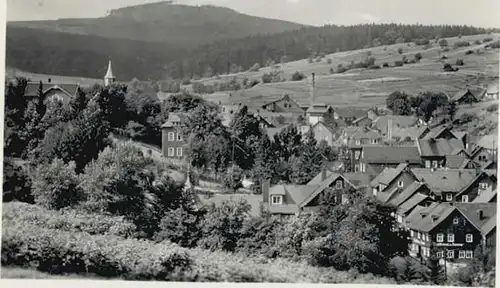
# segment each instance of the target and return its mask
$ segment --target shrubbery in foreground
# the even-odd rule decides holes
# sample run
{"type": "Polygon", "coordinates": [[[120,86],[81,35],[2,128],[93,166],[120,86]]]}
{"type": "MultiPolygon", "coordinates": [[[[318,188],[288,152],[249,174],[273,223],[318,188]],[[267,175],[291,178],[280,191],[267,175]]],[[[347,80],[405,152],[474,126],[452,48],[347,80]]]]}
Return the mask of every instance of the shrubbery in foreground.
{"type": "Polygon", "coordinates": [[[242,256],[242,255],[219,252],[211,252],[200,249],[185,249],[169,242],[155,243],[143,240],[127,239],[109,235],[91,235],[80,232],[69,232],[44,228],[31,224],[5,221],[2,230],[2,265],[29,267],[54,274],[72,273],[83,274],[91,274],[107,277],[118,277],[129,280],[150,280],[216,282],[292,282],[367,283],[380,283],[389,284],[394,282],[386,278],[376,278],[370,275],[363,275],[363,278],[357,278],[350,273],[326,268],[315,268],[302,263],[297,263],[284,260],[273,261],[242,256]]]}

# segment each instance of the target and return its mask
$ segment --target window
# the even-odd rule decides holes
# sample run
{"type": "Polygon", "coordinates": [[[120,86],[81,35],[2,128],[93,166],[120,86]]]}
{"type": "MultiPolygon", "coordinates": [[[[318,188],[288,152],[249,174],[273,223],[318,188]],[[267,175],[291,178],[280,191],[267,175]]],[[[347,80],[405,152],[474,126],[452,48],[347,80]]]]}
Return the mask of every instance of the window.
{"type": "Polygon", "coordinates": [[[404,186],[404,182],[402,181],[398,181],[398,186],[399,188],[403,188],[404,186]]]}
{"type": "Polygon", "coordinates": [[[447,240],[448,242],[453,243],[454,241],[454,235],[455,234],[451,233],[447,235],[447,240]]]}
{"type": "Polygon", "coordinates": [[[179,132],[177,135],[177,141],[182,141],[182,136],[179,132]]]}
{"type": "Polygon", "coordinates": [[[438,168],[438,163],[435,159],[433,162],[432,160],[432,167],[434,168],[438,168]]]}
{"type": "Polygon", "coordinates": [[[459,252],[459,259],[463,259],[467,256],[466,255],[465,251],[461,250],[459,252]]]}
{"type": "Polygon", "coordinates": [[[337,195],[334,195],[333,198],[333,203],[336,204],[337,204],[337,195]]]}
{"type": "Polygon", "coordinates": [[[462,202],[467,203],[465,202],[469,202],[468,199],[468,195],[462,195],[462,202]]]}
{"type": "Polygon", "coordinates": [[[446,194],[446,201],[452,201],[453,199],[453,195],[451,193],[447,193],[449,194],[446,194]]]}
{"type": "Polygon", "coordinates": [[[443,251],[439,251],[437,252],[436,253],[436,257],[439,258],[444,258],[444,252],[443,251]]]}
{"type": "Polygon", "coordinates": [[[168,155],[169,157],[173,157],[175,155],[174,152],[175,152],[173,147],[169,147],[168,150],[168,155]]]}
{"type": "Polygon", "coordinates": [[[384,188],[382,184],[379,184],[379,190],[377,191],[381,192],[385,189],[384,188]]]}
{"type": "Polygon", "coordinates": [[[426,160],[425,163],[425,168],[431,168],[431,162],[428,160],[426,160]]]}
{"type": "Polygon", "coordinates": [[[479,189],[484,190],[488,188],[488,183],[486,182],[480,182],[479,185],[479,189]]]}
{"type": "Polygon", "coordinates": [[[467,251],[466,252],[466,258],[468,259],[472,259],[473,257],[473,251],[469,250],[467,251]]]}
{"type": "Polygon", "coordinates": [[[420,239],[421,239],[422,235],[419,231],[418,234],[417,238],[420,239]]]}
{"type": "Polygon", "coordinates": [[[430,242],[430,236],[428,233],[426,236],[426,241],[429,242],[430,242]]]}
{"type": "Polygon", "coordinates": [[[359,140],[355,140],[355,144],[358,145],[362,144],[361,143],[361,141],[359,140]]]}
{"type": "Polygon", "coordinates": [[[410,232],[411,237],[414,237],[414,232],[412,229],[410,232]]]}
{"type": "Polygon", "coordinates": [[[454,217],[453,220],[453,224],[458,224],[459,222],[459,218],[458,217],[454,217]]]}
{"type": "Polygon", "coordinates": [[[342,189],[343,185],[342,180],[337,180],[335,185],[336,189],[342,189]]]}
{"type": "Polygon", "coordinates": [[[438,233],[436,237],[436,241],[439,242],[443,242],[444,238],[444,235],[442,233],[438,233]]]}
{"type": "Polygon", "coordinates": [[[403,221],[402,216],[401,215],[397,215],[397,219],[398,223],[402,223],[403,221]]]}
{"type": "Polygon", "coordinates": [[[177,150],[177,156],[180,157],[182,156],[183,152],[182,147],[178,147],[177,150]]]}
{"type": "Polygon", "coordinates": [[[175,136],[174,132],[169,132],[168,135],[168,141],[174,141],[175,137],[175,136]]]}
{"type": "Polygon", "coordinates": [[[472,243],[473,241],[473,234],[466,234],[466,242],[468,243],[472,243]]]}
{"type": "Polygon", "coordinates": [[[282,196],[276,195],[272,195],[271,198],[271,204],[275,205],[279,205],[282,204],[282,196]]]}
{"type": "Polygon", "coordinates": [[[360,156],[360,151],[355,151],[355,159],[358,160],[360,156]]]}
{"type": "Polygon", "coordinates": [[[371,139],[371,144],[377,144],[378,142],[378,140],[376,139],[371,139]]]}
{"type": "Polygon", "coordinates": [[[453,259],[454,257],[454,250],[448,250],[447,253],[447,258],[449,259],[453,259]]]}

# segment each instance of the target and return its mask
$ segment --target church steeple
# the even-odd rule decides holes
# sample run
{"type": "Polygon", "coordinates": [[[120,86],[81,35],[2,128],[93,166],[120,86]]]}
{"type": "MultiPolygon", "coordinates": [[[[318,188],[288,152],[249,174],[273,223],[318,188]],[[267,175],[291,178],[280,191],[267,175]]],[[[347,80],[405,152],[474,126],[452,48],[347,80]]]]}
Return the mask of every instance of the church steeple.
{"type": "Polygon", "coordinates": [[[105,86],[108,86],[114,82],[115,82],[116,79],[112,71],[111,60],[109,60],[109,62],[107,72],[105,76],[104,77],[104,82],[105,86]]]}

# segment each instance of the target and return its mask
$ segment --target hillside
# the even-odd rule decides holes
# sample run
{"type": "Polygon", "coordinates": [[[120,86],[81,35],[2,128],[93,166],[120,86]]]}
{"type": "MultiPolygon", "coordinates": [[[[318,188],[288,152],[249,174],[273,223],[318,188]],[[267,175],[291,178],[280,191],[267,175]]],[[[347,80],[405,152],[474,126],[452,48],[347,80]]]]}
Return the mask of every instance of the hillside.
{"type": "MultiPolygon", "coordinates": [[[[169,77],[177,78],[221,74],[230,72],[247,70],[256,63],[264,66],[271,61],[278,63],[282,60],[287,62],[306,58],[313,54],[321,54],[361,49],[368,46],[391,45],[397,42],[409,42],[420,38],[433,39],[437,37],[450,37],[485,33],[485,29],[462,26],[433,26],[383,24],[375,25],[307,27],[296,30],[270,35],[252,36],[243,38],[222,40],[190,49],[173,44],[124,39],[108,38],[91,35],[73,34],[47,30],[11,26],[7,26],[7,66],[34,73],[95,78],[101,78],[106,69],[105,65],[110,57],[113,61],[114,70],[119,80],[129,80],[135,77],[142,80],[152,79],[159,80],[169,77]]],[[[187,33],[186,38],[198,38],[195,34],[187,33]]]]}
{"type": "Polygon", "coordinates": [[[297,29],[304,25],[279,20],[262,18],[246,15],[224,7],[208,6],[198,6],[176,5],[165,2],[159,2],[128,7],[112,10],[108,16],[99,18],[75,19],[63,19],[47,21],[11,22],[7,25],[11,27],[21,27],[39,29],[55,32],[60,32],[83,35],[98,36],[108,38],[116,38],[154,42],[166,42],[185,47],[191,47],[201,44],[209,43],[218,40],[232,38],[239,38],[251,35],[277,33],[297,29]]]}
{"type": "MultiPolygon", "coordinates": [[[[240,81],[244,78],[261,81],[263,74],[278,70],[288,81],[265,84],[261,83],[249,89],[232,92],[232,101],[249,103],[256,105],[287,94],[300,103],[307,102],[310,94],[310,73],[316,73],[316,93],[317,101],[339,106],[350,106],[371,107],[385,104],[386,97],[391,93],[398,90],[403,90],[413,95],[421,91],[435,91],[444,92],[452,95],[469,84],[472,88],[479,89],[482,85],[498,80],[499,70],[499,49],[484,48],[486,43],[475,44],[475,40],[482,41],[486,38],[500,39],[500,34],[469,36],[446,38],[449,44],[449,52],[442,52],[438,45],[432,41],[432,47],[428,47],[403,43],[329,54],[319,62],[308,63],[307,59],[280,64],[279,68],[271,67],[265,67],[256,72],[245,72],[201,79],[202,84],[210,84],[222,81],[229,81],[235,77],[240,81]],[[381,65],[381,69],[354,69],[341,73],[330,74],[331,69],[336,70],[339,64],[346,66],[353,61],[358,63],[369,56],[375,58],[375,65],[381,65]],[[419,63],[411,64],[406,64],[400,67],[394,67],[394,62],[405,56],[411,60],[416,53],[420,53],[423,57],[419,63]],[[464,63],[457,72],[443,72],[442,68],[445,61],[455,67],[456,59],[462,59],[464,63]],[[301,81],[290,81],[292,74],[298,71],[309,77],[301,81]],[[468,47],[453,48],[454,44],[459,41],[467,41],[472,44],[468,47]],[[467,50],[475,52],[466,56],[467,50]],[[449,59],[443,60],[439,59],[444,55],[449,59]],[[382,67],[385,62],[391,67],[382,67]],[[403,49],[401,55],[398,51],[399,47],[403,49]],[[476,54],[479,48],[481,54],[476,54]]],[[[215,97],[220,98],[219,92],[215,97]]],[[[211,98],[212,94],[205,97],[211,98]]]]}

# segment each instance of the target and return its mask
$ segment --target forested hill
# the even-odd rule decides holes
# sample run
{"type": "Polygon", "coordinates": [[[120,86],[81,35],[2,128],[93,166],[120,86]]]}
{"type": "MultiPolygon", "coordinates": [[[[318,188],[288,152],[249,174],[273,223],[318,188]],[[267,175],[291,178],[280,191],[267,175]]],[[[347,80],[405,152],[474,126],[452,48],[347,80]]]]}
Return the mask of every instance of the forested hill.
{"type": "Polygon", "coordinates": [[[121,8],[111,11],[108,16],[99,18],[75,19],[65,19],[41,21],[15,22],[7,23],[12,27],[21,27],[83,35],[87,35],[134,40],[169,43],[185,47],[191,47],[212,42],[216,40],[245,37],[251,35],[277,33],[297,29],[305,25],[279,20],[258,17],[242,14],[229,8],[205,5],[201,6],[174,5],[167,2],[158,2],[121,8]]]}
{"type": "Polygon", "coordinates": [[[122,80],[129,80],[135,77],[142,80],[153,79],[164,79],[169,76],[176,78],[210,74],[223,73],[233,70],[246,70],[257,62],[263,67],[270,59],[279,63],[284,55],[288,61],[306,58],[313,54],[360,49],[374,45],[385,45],[397,42],[421,41],[426,38],[434,42],[435,38],[487,33],[486,29],[462,26],[431,26],[384,24],[374,25],[307,27],[296,30],[264,36],[252,36],[238,39],[222,40],[209,44],[188,49],[169,44],[99,37],[17,27],[7,27],[7,66],[29,72],[70,76],[101,78],[105,71],[107,60],[112,58],[115,75],[122,80]]]}

